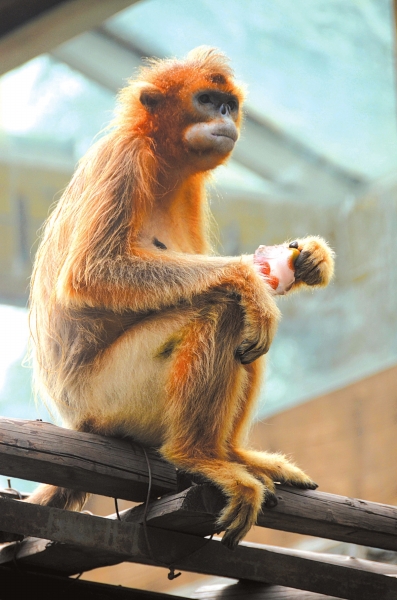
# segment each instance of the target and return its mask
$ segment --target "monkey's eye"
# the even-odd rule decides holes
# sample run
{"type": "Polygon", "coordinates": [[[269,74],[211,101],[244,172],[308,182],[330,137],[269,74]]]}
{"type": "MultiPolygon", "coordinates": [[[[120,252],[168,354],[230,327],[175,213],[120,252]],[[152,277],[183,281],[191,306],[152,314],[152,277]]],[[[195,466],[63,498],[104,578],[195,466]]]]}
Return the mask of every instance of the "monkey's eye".
{"type": "Polygon", "coordinates": [[[228,102],[228,105],[231,111],[232,111],[236,110],[238,106],[236,101],[234,100],[232,100],[228,102]]]}
{"type": "Polygon", "coordinates": [[[209,95],[207,94],[201,94],[199,97],[199,101],[203,104],[211,103],[211,99],[209,95]]]}

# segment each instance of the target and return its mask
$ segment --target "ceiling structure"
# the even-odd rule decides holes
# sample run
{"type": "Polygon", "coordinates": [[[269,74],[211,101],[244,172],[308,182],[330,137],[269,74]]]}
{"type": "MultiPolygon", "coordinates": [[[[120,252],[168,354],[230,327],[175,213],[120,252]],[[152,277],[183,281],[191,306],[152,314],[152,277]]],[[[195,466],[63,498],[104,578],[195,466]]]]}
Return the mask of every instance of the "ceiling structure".
{"type": "Polygon", "coordinates": [[[0,75],[19,66],[38,55],[49,51],[58,45],[91,28],[100,25],[103,21],[125,8],[134,4],[138,0],[28,0],[0,0],[0,75]]]}
{"type": "MultiPolygon", "coordinates": [[[[141,63],[141,58],[151,54],[150,47],[140,48],[138,43],[121,35],[113,23],[104,22],[115,13],[133,4],[132,0],[37,0],[29,3],[29,11],[24,0],[0,0],[0,74],[12,69],[40,54],[46,52],[112,92],[116,92],[141,63]]],[[[320,189],[323,203],[332,203],[352,194],[357,194],[366,184],[365,177],[333,162],[281,129],[248,106],[243,134],[233,156],[233,160],[263,179],[279,195],[317,202],[320,189]]]]}

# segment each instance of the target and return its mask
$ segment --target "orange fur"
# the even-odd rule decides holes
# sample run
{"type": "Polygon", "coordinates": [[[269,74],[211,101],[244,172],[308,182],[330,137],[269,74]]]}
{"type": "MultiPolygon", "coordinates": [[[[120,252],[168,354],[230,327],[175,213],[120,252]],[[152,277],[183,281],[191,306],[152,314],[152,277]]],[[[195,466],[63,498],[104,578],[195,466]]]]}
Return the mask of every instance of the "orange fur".
{"type": "MultiPolygon", "coordinates": [[[[304,487],[314,487],[312,480],[280,455],[253,453],[240,447],[255,405],[263,361],[256,360],[268,350],[280,316],[270,289],[253,265],[253,256],[223,257],[210,255],[205,184],[209,172],[228,158],[241,126],[243,91],[235,82],[227,58],[215,49],[198,48],[184,60],[153,61],[120,93],[118,114],[107,135],[98,141],[83,159],[57,207],[48,220],[36,258],[31,287],[31,322],[36,381],[42,396],[56,407],[66,427],[112,435],[129,436],[143,443],[159,446],[163,456],[180,468],[206,477],[223,490],[229,501],[219,520],[219,529],[226,529],[224,543],[233,548],[255,521],[263,499],[273,499],[275,478],[304,487]]],[[[327,284],[332,270],[331,252],[321,240],[299,241],[304,259],[300,267],[300,283],[310,274],[310,285],[327,284]]],[[[46,485],[30,498],[31,502],[78,507],[83,499],[80,492],[66,494],[46,485]]]]}

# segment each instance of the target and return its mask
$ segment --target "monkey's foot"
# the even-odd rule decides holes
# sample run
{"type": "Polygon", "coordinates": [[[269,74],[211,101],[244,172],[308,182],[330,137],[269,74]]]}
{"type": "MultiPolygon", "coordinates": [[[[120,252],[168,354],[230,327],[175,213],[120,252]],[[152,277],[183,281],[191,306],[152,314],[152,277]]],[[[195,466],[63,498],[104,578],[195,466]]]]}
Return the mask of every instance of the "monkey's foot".
{"type": "Polygon", "coordinates": [[[281,454],[277,453],[273,453],[261,452],[239,448],[234,448],[230,455],[230,458],[245,465],[248,471],[263,483],[270,491],[274,491],[274,486],[273,482],[277,482],[290,485],[302,489],[316,489],[318,486],[307,474],[281,454]]]}
{"type": "Polygon", "coordinates": [[[295,279],[297,283],[302,282],[309,286],[327,286],[333,276],[334,268],[334,252],[321,237],[311,236],[306,238],[297,240],[289,244],[293,247],[298,249],[300,253],[295,262],[295,279]]]}
{"type": "Polygon", "coordinates": [[[300,489],[307,489],[314,490],[318,488],[318,484],[313,481],[309,478],[307,479],[309,480],[299,482],[286,480],[282,480],[278,483],[290,485],[294,487],[296,487],[300,489]]]}
{"type": "Polygon", "coordinates": [[[220,514],[217,523],[218,531],[226,530],[221,542],[230,549],[234,549],[242,538],[247,534],[250,529],[256,522],[259,511],[260,512],[263,501],[271,503],[277,503],[277,499],[273,491],[268,489],[258,481],[251,487],[241,485],[241,482],[236,482],[236,488],[235,492],[230,498],[229,502],[220,514]]]}

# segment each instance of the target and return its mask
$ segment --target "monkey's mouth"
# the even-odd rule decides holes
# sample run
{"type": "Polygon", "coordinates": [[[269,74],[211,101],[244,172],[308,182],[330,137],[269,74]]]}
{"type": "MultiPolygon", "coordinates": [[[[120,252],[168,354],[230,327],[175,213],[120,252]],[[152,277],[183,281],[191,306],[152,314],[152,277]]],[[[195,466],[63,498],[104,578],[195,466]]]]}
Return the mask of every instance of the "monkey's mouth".
{"type": "Polygon", "coordinates": [[[238,136],[238,132],[234,123],[201,123],[195,124],[188,128],[185,137],[188,147],[192,150],[198,152],[212,153],[226,155],[230,153],[233,149],[238,136]]]}
{"type": "Polygon", "coordinates": [[[236,142],[236,138],[232,137],[234,136],[223,134],[212,134],[213,137],[218,138],[224,138],[229,139],[234,143],[236,142]]]}
{"type": "Polygon", "coordinates": [[[218,153],[222,155],[226,155],[230,153],[233,149],[235,145],[237,138],[238,137],[231,132],[227,131],[218,131],[214,132],[211,132],[212,146],[212,152],[218,153]]]}
{"type": "Polygon", "coordinates": [[[234,144],[237,140],[238,138],[238,133],[236,129],[232,129],[230,128],[226,129],[221,128],[210,133],[214,137],[223,138],[227,138],[231,140],[232,140],[234,144]]]}

